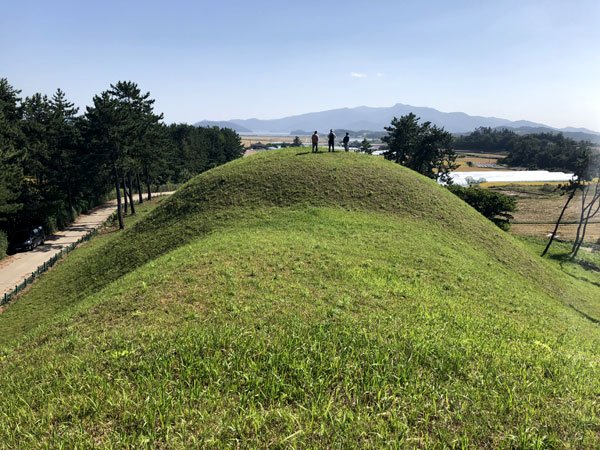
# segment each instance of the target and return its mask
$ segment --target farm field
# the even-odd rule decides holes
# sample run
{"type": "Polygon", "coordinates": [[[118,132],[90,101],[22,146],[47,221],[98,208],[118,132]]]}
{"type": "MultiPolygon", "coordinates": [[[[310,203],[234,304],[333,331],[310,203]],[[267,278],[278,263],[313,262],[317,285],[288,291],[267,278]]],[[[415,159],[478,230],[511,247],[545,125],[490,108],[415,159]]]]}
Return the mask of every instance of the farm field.
{"type": "MultiPolygon", "coordinates": [[[[546,237],[553,231],[555,222],[559,216],[566,201],[566,196],[561,195],[558,189],[559,183],[535,183],[501,184],[484,183],[482,187],[495,191],[514,196],[517,203],[517,210],[514,214],[510,232],[514,234],[527,236],[546,237]]],[[[570,203],[558,232],[557,239],[569,241],[575,238],[579,216],[581,195],[577,194],[570,203]]],[[[600,237],[600,218],[589,223],[586,234],[586,243],[596,243],[600,237]]]]}
{"type": "Polygon", "coordinates": [[[456,150],[457,156],[456,162],[459,166],[456,171],[466,172],[467,171],[484,171],[501,169],[504,170],[511,170],[503,166],[499,166],[498,161],[506,156],[505,154],[487,153],[475,153],[471,151],[466,151],[456,150]]]}
{"type": "MultiPolygon", "coordinates": [[[[510,228],[511,233],[524,236],[543,237],[549,237],[554,228],[554,224],[542,224],[514,223],[510,228]]],[[[571,241],[575,239],[578,226],[575,224],[565,224],[560,226],[556,239],[567,241],[571,241]]],[[[600,222],[590,223],[587,228],[585,241],[586,245],[599,242],[600,236],[600,222]]]]}
{"type": "MultiPolygon", "coordinates": [[[[244,135],[240,135],[242,143],[245,147],[249,147],[251,144],[264,143],[262,144],[275,143],[287,142],[289,143],[293,142],[295,136],[264,136],[244,135]]],[[[305,136],[301,136],[300,138],[302,142],[307,146],[310,142],[310,137],[305,136]]]]}

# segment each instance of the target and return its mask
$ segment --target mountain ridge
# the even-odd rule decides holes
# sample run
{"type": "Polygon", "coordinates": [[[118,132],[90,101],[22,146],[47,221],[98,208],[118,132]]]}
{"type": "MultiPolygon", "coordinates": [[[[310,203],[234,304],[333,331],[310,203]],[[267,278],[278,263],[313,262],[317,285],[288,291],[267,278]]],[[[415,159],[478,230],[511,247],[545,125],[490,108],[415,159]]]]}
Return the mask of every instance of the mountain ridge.
{"type": "MultiPolygon", "coordinates": [[[[371,107],[363,105],[351,108],[347,107],[315,112],[293,115],[275,119],[260,119],[256,118],[242,119],[233,119],[221,122],[237,127],[243,127],[253,133],[289,133],[294,130],[317,130],[322,131],[330,129],[357,129],[379,131],[389,124],[393,117],[398,117],[412,112],[418,116],[424,121],[429,121],[453,133],[466,133],[480,127],[488,127],[495,128],[499,127],[516,128],[528,127],[537,128],[541,127],[556,132],[586,134],[600,136],[600,132],[587,129],[574,127],[556,128],[544,124],[526,120],[520,120],[512,121],[504,118],[479,116],[457,111],[451,112],[443,112],[434,108],[408,105],[399,103],[389,107],[371,107]]],[[[195,124],[202,126],[203,121],[195,124]]]]}
{"type": "Polygon", "coordinates": [[[216,126],[222,128],[229,128],[239,133],[249,133],[253,131],[241,125],[234,123],[230,121],[217,121],[203,120],[193,124],[194,126],[199,127],[211,127],[216,126]]]}

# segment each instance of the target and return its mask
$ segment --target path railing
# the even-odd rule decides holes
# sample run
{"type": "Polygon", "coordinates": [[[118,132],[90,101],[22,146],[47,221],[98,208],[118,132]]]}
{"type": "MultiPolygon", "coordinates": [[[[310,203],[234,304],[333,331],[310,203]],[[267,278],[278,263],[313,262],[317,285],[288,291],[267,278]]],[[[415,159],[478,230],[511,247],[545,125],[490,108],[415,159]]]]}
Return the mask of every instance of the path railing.
{"type": "MultiPolygon", "coordinates": [[[[70,245],[62,249],[47,261],[42,264],[23,281],[15,286],[15,288],[0,297],[0,306],[4,305],[21,292],[38,277],[47,271],[59,260],[65,255],[69,253],[77,247],[81,243],[88,240],[99,232],[98,231],[106,226],[117,218],[117,211],[114,211],[105,221],[70,245]]],[[[155,196],[162,196],[166,192],[177,189],[181,184],[164,184],[156,186],[155,196]]],[[[138,199],[134,199],[134,203],[138,203],[138,199]]]]}
{"type": "Polygon", "coordinates": [[[97,234],[99,230],[114,221],[116,217],[116,210],[108,217],[106,221],[78,239],[77,241],[70,244],[66,247],[62,249],[48,260],[41,265],[22,282],[16,285],[14,289],[4,294],[0,299],[0,306],[4,305],[21,292],[38,277],[47,271],[56,264],[56,262],[63,258],[63,256],[71,252],[81,243],[90,239],[97,234]]]}

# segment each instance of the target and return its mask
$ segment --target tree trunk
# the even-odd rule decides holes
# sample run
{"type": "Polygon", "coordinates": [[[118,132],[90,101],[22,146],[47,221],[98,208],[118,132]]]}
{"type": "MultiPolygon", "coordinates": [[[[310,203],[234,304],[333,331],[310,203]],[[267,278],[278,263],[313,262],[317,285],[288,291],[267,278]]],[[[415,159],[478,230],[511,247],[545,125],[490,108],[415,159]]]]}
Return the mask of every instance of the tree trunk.
{"type": "Polygon", "coordinates": [[[74,206],[73,202],[72,187],[71,182],[70,175],[65,168],[64,163],[62,159],[62,157],[60,161],[61,165],[61,168],[66,181],[67,191],[67,196],[69,207],[69,216],[73,219],[74,219],[73,214],[74,206]]]}
{"type": "Polygon", "coordinates": [[[147,199],[150,200],[151,200],[151,184],[149,172],[147,168],[145,170],[145,175],[147,187],[147,195],[148,193],[147,199]]]}
{"type": "Polygon", "coordinates": [[[127,174],[128,188],[129,196],[131,211],[132,215],[135,215],[135,208],[133,198],[132,183],[132,179],[131,174],[129,171],[127,174]]]}
{"type": "Polygon", "coordinates": [[[584,220],[586,208],[585,203],[589,189],[589,185],[587,185],[583,188],[582,193],[581,210],[578,228],[577,228],[575,240],[570,253],[574,253],[577,246],[579,240],[580,234],[584,220]]]}
{"type": "Polygon", "coordinates": [[[580,238],[576,242],[571,257],[573,260],[577,255],[579,250],[584,240],[589,219],[590,218],[591,208],[590,208],[584,222],[582,232],[580,238]]]}
{"type": "Polygon", "coordinates": [[[121,205],[120,188],[119,177],[116,165],[113,161],[114,173],[114,179],[116,191],[117,199],[117,214],[119,223],[119,227],[120,229],[124,229],[124,225],[122,212],[121,205]]]}
{"type": "Polygon", "coordinates": [[[139,199],[139,203],[142,204],[143,204],[143,195],[141,187],[140,178],[139,172],[137,173],[136,174],[136,182],[138,193],[139,199]]]}
{"type": "Polygon", "coordinates": [[[124,213],[127,214],[128,212],[128,199],[125,180],[124,174],[121,182],[123,188],[124,208],[124,213]]]}
{"type": "MultiPolygon", "coordinates": [[[[590,219],[594,217],[598,212],[600,208],[600,204],[592,214],[592,211],[595,203],[599,201],[600,197],[599,185],[597,182],[594,194],[587,207],[587,214],[583,223],[583,227],[580,237],[579,234],[579,229],[577,239],[574,244],[571,257],[573,259],[576,257],[585,237],[588,223],[590,219]]],[[[581,222],[580,225],[581,228],[581,222]]]]}
{"type": "Polygon", "coordinates": [[[72,197],[72,191],[70,186],[70,182],[67,182],[67,193],[69,208],[69,216],[72,220],[75,218],[73,213],[74,209],[72,197]]]}
{"type": "Polygon", "coordinates": [[[542,254],[541,253],[542,258],[546,254],[550,247],[555,237],[557,232],[563,216],[570,202],[573,198],[577,190],[578,189],[574,188],[568,198],[566,203],[565,204],[557,221],[555,227],[553,231],[550,239],[542,254]]]}

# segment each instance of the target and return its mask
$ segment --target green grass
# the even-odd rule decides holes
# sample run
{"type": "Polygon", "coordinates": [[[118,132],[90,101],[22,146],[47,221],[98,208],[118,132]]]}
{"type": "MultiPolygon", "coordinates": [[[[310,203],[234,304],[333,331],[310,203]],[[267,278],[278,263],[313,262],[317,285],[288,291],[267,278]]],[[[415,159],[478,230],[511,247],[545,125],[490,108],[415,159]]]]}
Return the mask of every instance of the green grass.
{"type": "MultiPolygon", "coordinates": [[[[197,177],[123,233],[106,233],[73,253],[0,316],[0,412],[0,444],[6,448],[49,447],[274,447],[524,448],[594,448],[600,438],[600,333],[594,320],[600,319],[599,275],[587,266],[564,261],[561,245],[544,261],[537,256],[541,241],[514,239],[434,183],[379,158],[344,153],[295,156],[298,150],[284,150],[245,158],[197,177]]],[[[595,265],[596,255],[585,255],[595,265]]]]}

